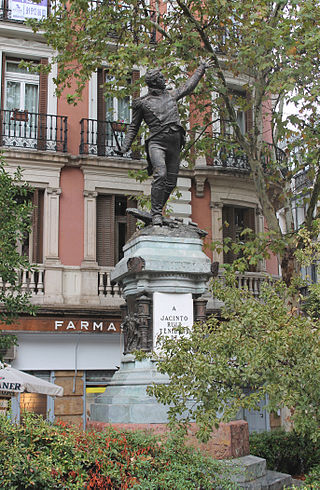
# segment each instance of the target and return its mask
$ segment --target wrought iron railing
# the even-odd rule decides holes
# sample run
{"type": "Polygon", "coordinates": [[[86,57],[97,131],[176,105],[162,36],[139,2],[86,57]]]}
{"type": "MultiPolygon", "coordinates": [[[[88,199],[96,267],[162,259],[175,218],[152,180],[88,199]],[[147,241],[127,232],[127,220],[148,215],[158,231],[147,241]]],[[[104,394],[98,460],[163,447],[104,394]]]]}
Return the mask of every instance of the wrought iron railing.
{"type": "Polygon", "coordinates": [[[237,170],[247,172],[251,171],[250,170],[247,157],[241,149],[236,147],[237,146],[232,146],[232,136],[227,134],[223,135],[216,132],[212,134],[212,138],[218,142],[219,147],[214,156],[210,157],[208,161],[208,165],[218,168],[224,169],[237,170]],[[223,144],[223,140],[225,140],[225,145],[223,144]]]}
{"type": "Polygon", "coordinates": [[[264,169],[267,173],[272,171],[271,163],[275,163],[278,171],[279,169],[283,176],[285,176],[288,170],[287,165],[287,156],[285,152],[280,148],[271,143],[264,142],[264,146],[262,158],[262,164],[264,169]]]}
{"type": "Polygon", "coordinates": [[[20,111],[16,109],[12,110],[6,110],[0,109],[0,145],[8,147],[65,152],[67,151],[67,117],[63,116],[38,113],[34,113],[26,111],[20,111]]]}
{"type": "Polygon", "coordinates": [[[92,119],[82,119],[80,122],[81,129],[80,148],[79,147],[80,154],[85,154],[101,156],[116,156],[116,150],[119,150],[123,142],[128,124],[119,122],[99,121],[92,119]]]}
{"type": "MultiPolygon", "coordinates": [[[[216,154],[210,158],[208,165],[219,168],[249,172],[250,172],[250,168],[246,154],[239,148],[234,140],[233,142],[233,136],[228,134],[213,133],[212,138],[217,141],[218,150],[214,153],[216,154]]],[[[263,168],[266,172],[273,171],[271,166],[272,162],[276,163],[277,167],[284,176],[287,171],[287,158],[284,151],[270,143],[264,142],[263,153],[261,159],[263,168]]]]}
{"type": "Polygon", "coordinates": [[[300,192],[311,187],[312,183],[309,175],[308,174],[308,170],[300,171],[300,172],[294,176],[294,188],[295,192],[300,192]]]}

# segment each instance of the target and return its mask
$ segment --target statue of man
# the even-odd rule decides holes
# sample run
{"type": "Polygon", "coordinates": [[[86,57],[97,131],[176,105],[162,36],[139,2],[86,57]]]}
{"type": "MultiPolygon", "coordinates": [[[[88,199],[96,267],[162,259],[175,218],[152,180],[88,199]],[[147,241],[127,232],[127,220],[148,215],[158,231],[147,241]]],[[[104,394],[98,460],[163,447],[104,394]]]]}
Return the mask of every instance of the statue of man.
{"type": "Polygon", "coordinates": [[[183,85],[172,91],[167,91],[165,77],[159,69],[149,70],[146,74],[145,79],[149,90],[147,95],[133,101],[133,111],[132,120],[121,148],[117,153],[122,155],[129,150],[143,120],[145,121],[150,131],[150,135],[146,142],[146,146],[148,165],[148,174],[154,176],[151,188],[151,212],[153,225],[162,225],[162,211],[173,190],[176,186],[180,161],[180,151],[184,144],[185,136],[185,131],[181,125],[177,105],[177,101],[193,92],[207,68],[211,66],[210,62],[201,61],[200,65],[191,77],[183,85]]]}

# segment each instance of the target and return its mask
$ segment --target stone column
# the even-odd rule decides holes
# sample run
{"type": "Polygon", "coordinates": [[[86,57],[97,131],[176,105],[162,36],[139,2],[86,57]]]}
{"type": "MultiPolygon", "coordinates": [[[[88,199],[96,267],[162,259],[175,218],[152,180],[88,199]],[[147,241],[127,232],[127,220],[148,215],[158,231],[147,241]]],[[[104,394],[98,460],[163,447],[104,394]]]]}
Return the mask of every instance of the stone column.
{"type": "Polygon", "coordinates": [[[96,264],[96,202],[97,192],[93,191],[86,191],[85,189],[84,194],[84,259],[83,263],[92,263],[96,264]]]}
{"type": "Polygon", "coordinates": [[[53,304],[59,304],[63,303],[63,270],[59,256],[59,200],[61,192],[61,188],[54,188],[48,187],[45,194],[44,217],[44,263],[45,267],[44,286],[45,302],[53,304]]]}
{"type": "MultiPolygon", "coordinates": [[[[263,216],[261,208],[257,207],[256,210],[256,229],[258,234],[260,233],[264,233],[265,229],[265,223],[264,216],[263,216]]],[[[262,260],[261,260],[257,266],[257,270],[260,272],[266,272],[266,260],[264,259],[262,260]]]]}
{"type": "Polygon", "coordinates": [[[81,266],[81,302],[84,302],[88,304],[96,304],[97,300],[97,288],[99,269],[96,260],[96,202],[97,192],[85,190],[83,194],[84,196],[84,257],[81,266]]]}
{"type": "MultiPolygon", "coordinates": [[[[223,238],[223,233],[222,226],[223,228],[222,216],[222,212],[223,204],[220,202],[215,202],[210,205],[212,211],[212,237],[213,241],[217,240],[222,242],[223,238]]],[[[213,251],[213,262],[219,262],[221,265],[223,262],[223,252],[213,251]]]]}
{"type": "Polygon", "coordinates": [[[44,258],[45,262],[49,262],[60,263],[59,254],[59,200],[61,192],[61,188],[53,188],[47,187],[45,195],[45,208],[44,231],[44,258]]]}
{"type": "Polygon", "coordinates": [[[194,318],[195,322],[201,322],[201,323],[206,321],[206,307],[208,300],[206,297],[202,296],[199,297],[194,299],[194,318]]]}
{"type": "Polygon", "coordinates": [[[139,321],[139,327],[141,334],[141,350],[148,352],[152,349],[152,333],[151,316],[150,312],[151,308],[151,300],[148,296],[144,295],[137,299],[137,309],[139,321]]]}

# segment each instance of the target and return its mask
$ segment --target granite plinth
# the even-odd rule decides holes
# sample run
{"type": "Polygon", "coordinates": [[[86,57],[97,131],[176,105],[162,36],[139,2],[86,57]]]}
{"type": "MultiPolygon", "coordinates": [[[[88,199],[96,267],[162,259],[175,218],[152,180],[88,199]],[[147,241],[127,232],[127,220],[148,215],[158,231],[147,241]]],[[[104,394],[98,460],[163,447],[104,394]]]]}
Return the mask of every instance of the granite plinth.
{"type": "Polygon", "coordinates": [[[96,397],[95,402],[90,407],[91,420],[112,423],[165,423],[168,421],[167,414],[167,407],[159,403],[154,397],[150,397],[146,391],[148,386],[154,383],[157,384],[168,383],[168,377],[158,373],[152,360],[147,359],[142,361],[136,361],[133,355],[126,355],[121,363],[121,367],[114,375],[106,390],[106,392],[96,397]]]}
{"type": "MultiPolygon", "coordinates": [[[[249,454],[249,438],[248,425],[246,421],[241,420],[228,423],[221,423],[218,429],[214,429],[211,437],[208,443],[202,443],[197,440],[195,436],[197,429],[196,423],[191,423],[189,431],[186,440],[186,444],[196,448],[208,456],[218,459],[240,458],[249,454]]],[[[121,431],[136,430],[145,431],[161,435],[166,435],[169,431],[167,424],[153,423],[144,423],[132,424],[124,423],[112,423],[112,424],[90,421],[88,421],[88,428],[98,431],[102,430],[110,425],[114,428],[121,431]]]]}
{"type": "Polygon", "coordinates": [[[124,297],[140,294],[149,294],[154,292],[203,294],[207,289],[207,282],[211,274],[210,267],[210,260],[202,250],[203,243],[193,226],[180,225],[176,228],[149,226],[137,232],[123,248],[124,256],[111,273],[111,280],[122,284],[124,297]],[[140,260],[142,265],[139,269],[130,267],[130,261],[135,258],[140,260]]]}
{"type": "MultiPolygon", "coordinates": [[[[136,232],[130,241],[123,248],[124,255],[111,274],[111,280],[122,284],[122,293],[127,303],[127,319],[125,334],[125,352],[132,352],[138,348],[149,349],[152,345],[148,338],[152,332],[152,310],[138,315],[137,311],[143,309],[141,298],[146,295],[152,303],[153,293],[157,292],[173,294],[180,293],[188,293],[197,297],[206,292],[208,280],[211,274],[210,260],[202,250],[203,244],[197,226],[176,224],[172,226],[148,226],[136,232]],[[144,343],[141,348],[142,339],[144,343]]],[[[112,423],[167,423],[167,408],[146,393],[147,387],[152,384],[167,383],[169,379],[158,373],[153,362],[149,360],[137,362],[132,355],[125,355],[119,371],[115,373],[104,394],[97,396],[95,402],[90,408],[91,420],[112,423]]]]}

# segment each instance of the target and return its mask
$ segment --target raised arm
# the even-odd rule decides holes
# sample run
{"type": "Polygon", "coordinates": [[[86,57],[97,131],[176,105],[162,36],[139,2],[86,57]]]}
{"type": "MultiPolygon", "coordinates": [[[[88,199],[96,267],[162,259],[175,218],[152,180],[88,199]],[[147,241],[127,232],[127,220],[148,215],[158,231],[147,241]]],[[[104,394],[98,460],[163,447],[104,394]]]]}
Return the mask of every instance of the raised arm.
{"type": "Polygon", "coordinates": [[[194,90],[203,76],[207,67],[210,65],[203,61],[202,60],[199,66],[192,76],[182,85],[176,89],[171,93],[171,96],[176,100],[178,100],[182,98],[187,95],[190,95],[194,90]]]}
{"type": "Polygon", "coordinates": [[[132,109],[133,113],[132,114],[132,121],[129,126],[124,140],[120,150],[115,153],[123,154],[127,152],[130,148],[134,139],[137,134],[141,124],[143,116],[141,103],[140,99],[133,100],[132,109]]]}

